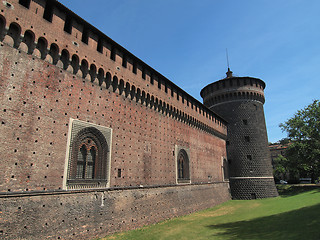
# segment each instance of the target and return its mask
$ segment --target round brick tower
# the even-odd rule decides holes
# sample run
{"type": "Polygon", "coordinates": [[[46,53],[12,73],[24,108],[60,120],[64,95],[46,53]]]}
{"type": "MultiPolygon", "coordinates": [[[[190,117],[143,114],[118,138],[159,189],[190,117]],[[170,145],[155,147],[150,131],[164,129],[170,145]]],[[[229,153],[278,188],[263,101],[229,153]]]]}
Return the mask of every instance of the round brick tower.
{"type": "Polygon", "coordinates": [[[249,77],[234,77],[228,67],[227,77],[208,85],[201,90],[201,96],[203,99],[204,105],[228,121],[228,128],[227,151],[231,194],[233,199],[249,199],[273,197],[278,196],[274,181],[269,150],[263,105],[265,101],[264,94],[265,83],[260,79],[249,77]]]}

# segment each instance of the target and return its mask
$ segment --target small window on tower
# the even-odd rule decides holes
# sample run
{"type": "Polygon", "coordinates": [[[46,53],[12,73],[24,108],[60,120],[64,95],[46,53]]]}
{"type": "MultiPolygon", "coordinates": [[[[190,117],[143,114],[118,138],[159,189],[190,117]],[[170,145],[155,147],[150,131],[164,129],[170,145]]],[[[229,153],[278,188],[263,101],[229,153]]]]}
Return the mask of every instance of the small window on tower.
{"type": "Polygon", "coordinates": [[[243,119],[243,123],[244,125],[248,125],[248,123],[247,119],[243,119]]]}
{"type": "Polygon", "coordinates": [[[251,199],[257,199],[256,193],[251,193],[251,199]]]}
{"type": "Polygon", "coordinates": [[[245,140],[246,142],[250,142],[250,137],[249,136],[245,136],[245,140]]]}

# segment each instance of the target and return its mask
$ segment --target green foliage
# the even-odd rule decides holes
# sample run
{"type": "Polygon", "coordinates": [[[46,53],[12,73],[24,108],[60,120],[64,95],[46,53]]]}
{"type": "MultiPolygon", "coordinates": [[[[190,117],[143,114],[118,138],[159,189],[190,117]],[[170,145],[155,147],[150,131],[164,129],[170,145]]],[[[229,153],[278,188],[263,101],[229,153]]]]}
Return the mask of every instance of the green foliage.
{"type": "Polygon", "coordinates": [[[311,177],[313,182],[320,174],[320,168],[319,164],[320,156],[320,104],[319,100],[314,100],[312,103],[303,109],[298,111],[295,115],[284,123],[282,123],[279,125],[282,130],[287,132],[292,144],[288,147],[287,151],[286,156],[290,163],[290,171],[296,172],[300,174],[300,176],[307,177],[311,177]]]}
{"type": "Polygon", "coordinates": [[[269,142],[268,144],[269,146],[281,144],[279,145],[285,145],[291,142],[290,138],[282,138],[282,139],[278,141],[273,143],[269,142]]]}
{"type": "Polygon", "coordinates": [[[236,239],[240,240],[255,239],[299,240],[301,239],[318,240],[320,235],[320,220],[319,216],[320,206],[320,187],[294,187],[287,185],[280,186],[282,194],[281,197],[255,200],[233,200],[212,208],[182,217],[177,218],[153,225],[127,232],[118,234],[104,238],[104,240],[132,240],[136,239],[173,240],[206,239],[223,240],[236,239]]]}
{"type": "Polygon", "coordinates": [[[280,124],[280,128],[288,133],[288,137],[292,140],[301,141],[316,139],[320,140],[320,104],[319,100],[314,100],[312,104],[309,105],[303,109],[298,111],[293,117],[288,120],[283,124],[280,124]]]}
{"type": "Polygon", "coordinates": [[[281,155],[278,155],[278,157],[274,159],[274,164],[273,162],[274,168],[274,175],[276,179],[284,179],[285,174],[289,172],[290,172],[290,163],[287,158],[281,155]]]}
{"type": "Polygon", "coordinates": [[[279,139],[279,144],[285,145],[289,143],[290,143],[291,140],[288,138],[284,138],[280,140],[279,139]]]}

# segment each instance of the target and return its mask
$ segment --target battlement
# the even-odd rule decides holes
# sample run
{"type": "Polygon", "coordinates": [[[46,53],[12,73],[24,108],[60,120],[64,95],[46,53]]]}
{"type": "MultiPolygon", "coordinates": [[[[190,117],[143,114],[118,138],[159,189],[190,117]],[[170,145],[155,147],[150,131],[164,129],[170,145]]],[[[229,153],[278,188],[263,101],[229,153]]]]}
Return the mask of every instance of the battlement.
{"type": "Polygon", "coordinates": [[[0,113],[0,158],[5,160],[0,162],[0,204],[4,208],[0,213],[1,239],[36,239],[53,238],[81,239],[98,238],[117,231],[127,230],[216,205],[230,199],[226,152],[227,122],[166,78],[58,2],[51,0],[11,0],[2,2],[0,6],[0,101],[2,107],[0,113]]]}
{"type": "Polygon", "coordinates": [[[135,56],[57,1],[31,0],[14,0],[5,2],[1,9],[0,20],[0,40],[9,45],[36,57],[40,58],[65,70],[94,83],[99,87],[103,87],[140,103],[192,125],[211,132],[217,132],[221,135],[226,135],[226,121],[211,111],[197,100],[135,56]]]}
{"type": "Polygon", "coordinates": [[[274,197],[278,195],[272,174],[272,168],[269,156],[268,143],[263,106],[265,100],[264,95],[265,83],[260,79],[249,77],[234,77],[228,67],[227,77],[223,79],[208,85],[202,89],[201,94],[204,100],[204,104],[214,111],[220,114],[229,122],[228,128],[227,151],[231,194],[234,199],[250,199],[270,197],[274,197]]]}
{"type": "Polygon", "coordinates": [[[228,101],[245,100],[254,100],[263,103],[265,102],[264,93],[265,83],[261,79],[249,77],[228,77],[208,85],[202,89],[200,94],[204,100],[204,104],[209,107],[220,103],[228,101]]]}

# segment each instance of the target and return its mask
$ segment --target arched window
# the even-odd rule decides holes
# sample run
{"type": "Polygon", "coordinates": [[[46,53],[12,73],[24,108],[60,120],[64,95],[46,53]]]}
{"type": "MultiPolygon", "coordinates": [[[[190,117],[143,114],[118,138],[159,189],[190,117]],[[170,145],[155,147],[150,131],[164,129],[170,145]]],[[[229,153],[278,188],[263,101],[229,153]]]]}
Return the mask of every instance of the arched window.
{"type": "Polygon", "coordinates": [[[77,168],[76,179],[95,179],[95,164],[97,151],[97,147],[95,143],[90,138],[86,138],[81,144],[81,146],[78,152],[77,163],[77,168]]]}
{"type": "Polygon", "coordinates": [[[102,186],[106,186],[108,179],[108,170],[109,148],[107,140],[105,136],[110,135],[110,133],[101,133],[108,130],[102,130],[102,132],[96,128],[90,126],[84,127],[80,130],[80,126],[77,122],[72,125],[74,130],[72,130],[70,144],[70,153],[68,166],[68,170],[67,185],[72,186],[80,187],[86,184],[86,187],[90,187],[90,183],[93,187],[102,186]]]}
{"type": "Polygon", "coordinates": [[[178,183],[190,183],[190,179],[189,164],[189,158],[187,153],[184,149],[180,149],[180,150],[177,157],[177,178],[178,183]]]}

